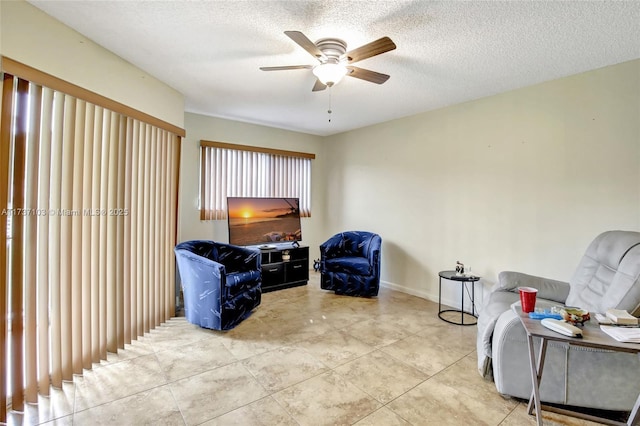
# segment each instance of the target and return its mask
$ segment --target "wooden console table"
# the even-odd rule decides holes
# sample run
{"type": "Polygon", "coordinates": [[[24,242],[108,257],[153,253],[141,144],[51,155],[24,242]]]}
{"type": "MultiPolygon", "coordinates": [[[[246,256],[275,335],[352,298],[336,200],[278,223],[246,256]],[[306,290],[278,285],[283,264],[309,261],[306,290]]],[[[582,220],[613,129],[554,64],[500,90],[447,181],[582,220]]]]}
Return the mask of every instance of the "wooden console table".
{"type": "Polygon", "coordinates": [[[633,353],[640,354],[640,344],[626,343],[619,342],[602,331],[594,319],[584,324],[582,338],[577,338],[565,336],[544,327],[539,320],[533,320],[516,308],[527,335],[531,373],[533,385],[532,394],[528,406],[528,414],[532,415],[534,407],[537,420],[537,425],[542,426],[542,420],[541,409],[548,411],[612,425],[640,425],[640,395],[638,396],[627,422],[625,423],[556,407],[541,404],[539,389],[544,365],[548,340],[567,343],[571,345],[633,353]],[[534,336],[540,338],[541,342],[538,357],[536,362],[533,340],[534,336]]]}
{"type": "Polygon", "coordinates": [[[303,246],[296,247],[288,244],[282,244],[266,249],[261,249],[262,277],[262,293],[298,286],[306,285],[309,279],[309,246],[303,246]],[[289,254],[288,260],[283,256],[285,252],[289,254]]]}

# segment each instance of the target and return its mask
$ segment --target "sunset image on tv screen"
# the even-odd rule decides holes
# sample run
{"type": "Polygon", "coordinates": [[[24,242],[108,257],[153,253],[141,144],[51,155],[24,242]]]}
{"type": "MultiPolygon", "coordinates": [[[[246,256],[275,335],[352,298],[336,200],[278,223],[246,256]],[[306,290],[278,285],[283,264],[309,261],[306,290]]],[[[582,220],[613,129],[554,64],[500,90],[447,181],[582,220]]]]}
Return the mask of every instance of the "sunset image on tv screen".
{"type": "Polygon", "coordinates": [[[297,241],[301,240],[301,228],[298,198],[265,198],[229,197],[227,201],[228,209],[229,243],[235,245],[254,245],[297,241]]]}

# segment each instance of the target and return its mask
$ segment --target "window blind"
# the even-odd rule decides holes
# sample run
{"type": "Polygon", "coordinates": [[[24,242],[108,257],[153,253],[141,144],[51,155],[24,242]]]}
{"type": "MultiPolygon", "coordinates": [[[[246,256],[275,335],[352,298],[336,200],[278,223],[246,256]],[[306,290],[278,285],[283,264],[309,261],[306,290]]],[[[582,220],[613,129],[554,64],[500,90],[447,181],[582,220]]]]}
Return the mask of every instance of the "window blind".
{"type": "Polygon", "coordinates": [[[312,154],[257,148],[230,144],[201,141],[200,188],[200,220],[223,220],[227,218],[226,197],[294,197],[300,199],[300,213],[302,217],[311,217],[311,160],[316,157],[312,154]]]}
{"type": "Polygon", "coordinates": [[[25,402],[37,402],[38,393],[47,395],[51,386],[58,387],[98,362],[175,314],[175,272],[173,258],[177,221],[176,211],[180,137],[174,133],[62,92],[4,73],[2,77],[2,104],[0,128],[0,229],[9,231],[0,233],[0,313],[0,416],[0,422],[6,421],[8,399],[13,410],[22,410],[25,402]]]}

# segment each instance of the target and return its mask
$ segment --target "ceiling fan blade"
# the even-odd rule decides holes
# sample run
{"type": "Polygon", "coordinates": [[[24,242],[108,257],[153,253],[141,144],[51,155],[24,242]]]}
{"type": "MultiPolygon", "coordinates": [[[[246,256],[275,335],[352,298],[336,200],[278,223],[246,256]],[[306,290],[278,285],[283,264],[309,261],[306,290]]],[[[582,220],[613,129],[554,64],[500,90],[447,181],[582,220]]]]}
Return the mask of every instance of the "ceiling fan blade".
{"type": "Polygon", "coordinates": [[[384,74],[369,70],[353,66],[347,66],[347,68],[350,72],[346,75],[357,78],[378,84],[382,84],[386,82],[391,76],[384,74]]]}
{"type": "Polygon", "coordinates": [[[294,41],[318,60],[326,60],[327,58],[319,48],[300,31],[285,31],[284,33],[294,41]]]}
{"type": "Polygon", "coordinates": [[[315,85],[314,85],[312,90],[313,92],[325,90],[327,87],[326,85],[322,83],[319,79],[317,79],[315,85]]]}
{"type": "Polygon", "coordinates": [[[346,57],[349,63],[353,63],[381,54],[396,49],[395,43],[388,37],[382,37],[382,38],[345,53],[342,57],[346,57]]]}
{"type": "Polygon", "coordinates": [[[314,68],[310,65],[295,65],[291,66],[284,66],[264,67],[260,67],[261,70],[266,71],[273,71],[286,70],[305,69],[309,69],[314,68]]]}

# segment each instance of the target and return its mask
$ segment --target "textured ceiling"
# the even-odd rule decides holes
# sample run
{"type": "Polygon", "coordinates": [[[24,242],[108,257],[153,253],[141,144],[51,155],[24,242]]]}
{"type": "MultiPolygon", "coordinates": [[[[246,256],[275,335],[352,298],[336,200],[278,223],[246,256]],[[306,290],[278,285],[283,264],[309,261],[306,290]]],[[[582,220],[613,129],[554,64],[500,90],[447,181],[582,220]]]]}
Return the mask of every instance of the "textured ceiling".
{"type": "Polygon", "coordinates": [[[430,110],[629,60],[640,58],[640,1],[547,1],[543,2],[513,1],[504,2],[484,1],[462,2],[400,1],[80,1],[30,0],[32,4],[116,54],[168,84],[185,95],[186,111],[322,135],[328,135],[430,110]],[[348,77],[330,90],[311,93],[315,79],[310,70],[262,72],[260,66],[315,64],[315,59],[283,34],[285,30],[301,30],[312,42],[327,36],[346,40],[349,50],[387,35],[398,45],[396,50],[359,62],[357,66],[392,75],[383,86],[348,77]],[[331,123],[327,112],[330,100],[332,105],[331,123]]]}

